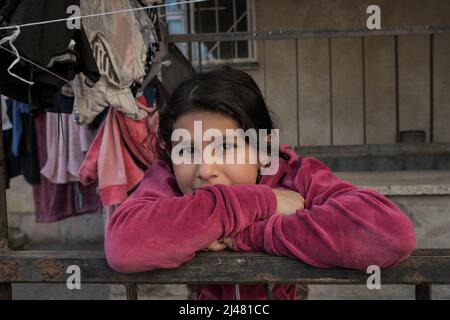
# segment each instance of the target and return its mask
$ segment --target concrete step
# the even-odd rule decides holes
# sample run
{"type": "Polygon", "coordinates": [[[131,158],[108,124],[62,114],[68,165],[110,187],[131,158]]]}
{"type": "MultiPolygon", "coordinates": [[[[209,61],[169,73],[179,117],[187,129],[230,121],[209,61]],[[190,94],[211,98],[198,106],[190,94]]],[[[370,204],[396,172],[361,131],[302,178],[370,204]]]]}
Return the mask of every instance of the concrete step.
{"type": "Polygon", "coordinates": [[[382,171],[405,170],[450,170],[450,144],[446,143],[396,143],[398,144],[358,145],[332,146],[321,146],[297,147],[296,151],[299,155],[306,156],[310,156],[318,158],[334,171],[382,171]]]}
{"type": "Polygon", "coordinates": [[[413,171],[373,171],[335,172],[336,177],[349,182],[360,187],[373,189],[387,196],[401,196],[444,195],[450,195],[450,170],[417,170],[413,171]]]}

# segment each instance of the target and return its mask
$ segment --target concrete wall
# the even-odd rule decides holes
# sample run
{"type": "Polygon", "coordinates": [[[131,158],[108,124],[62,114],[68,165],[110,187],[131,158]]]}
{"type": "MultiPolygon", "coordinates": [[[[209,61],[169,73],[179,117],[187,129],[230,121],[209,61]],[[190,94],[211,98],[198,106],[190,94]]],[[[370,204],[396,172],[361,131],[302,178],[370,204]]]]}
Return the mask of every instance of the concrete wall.
{"type": "Polygon", "coordinates": [[[42,245],[49,245],[57,249],[66,248],[74,249],[77,248],[89,249],[93,248],[101,250],[104,237],[105,214],[101,211],[65,219],[61,221],[52,223],[36,223],[36,218],[33,197],[32,186],[26,182],[22,175],[10,180],[10,188],[6,190],[8,219],[11,239],[14,243],[14,231],[18,231],[19,235],[25,234],[27,239],[26,243],[35,249],[42,245]]]}
{"type": "MultiPolygon", "coordinates": [[[[399,36],[397,40],[392,36],[295,40],[276,40],[256,41],[259,67],[249,71],[259,85],[273,111],[278,115],[282,142],[297,146],[395,143],[397,131],[412,130],[425,130],[427,142],[450,142],[450,48],[450,34],[439,34],[432,37],[428,35],[415,35],[399,36]],[[398,78],[396,76],[396,44],[398,49],[398,78]],[[396,89],[398,79],[398,106],[396,89]]],[[[450,24],[450,1],[389,0],[375,1],[349,0],[283,0],[277,1],[255,0],[254,16],[256,31],[366,28],[366,7],[375,3],[381,7],[381,27],[450,24]]]]}

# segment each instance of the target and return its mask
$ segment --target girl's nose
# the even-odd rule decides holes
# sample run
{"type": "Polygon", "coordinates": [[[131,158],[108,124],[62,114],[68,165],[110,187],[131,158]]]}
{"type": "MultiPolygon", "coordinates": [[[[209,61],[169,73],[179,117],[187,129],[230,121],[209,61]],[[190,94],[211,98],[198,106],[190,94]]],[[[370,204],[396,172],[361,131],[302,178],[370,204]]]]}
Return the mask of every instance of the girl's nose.
{"type": "Polygon", "coordinates": [[[213,180],[219,176],[219,167],[216,163],[210,164],[204,162],[206,161],[203,161],[203,163],[198,165],[197,170],[197,177],[202,180],[204,181],[213,183],[213,180]]]}

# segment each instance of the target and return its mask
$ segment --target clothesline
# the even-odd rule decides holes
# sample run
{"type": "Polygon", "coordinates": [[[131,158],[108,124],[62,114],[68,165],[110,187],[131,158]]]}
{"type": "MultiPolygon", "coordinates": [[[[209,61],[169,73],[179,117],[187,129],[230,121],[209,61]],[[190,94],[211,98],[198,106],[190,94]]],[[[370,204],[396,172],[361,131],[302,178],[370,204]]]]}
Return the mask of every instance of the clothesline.
{"type": "MultiPolygon", "coordinates": [[[[68,21],[77,19],[88,18],[110,15],[120,13],[132,12],[137,11],[145,10],[153,8],[159,8],[174,5],[186,4],[203,2],[208,0],[190,0],[180,2],[157,5],[148,6],[129,9],[106,12],[74,17],[37,22],[18,25],[13,26],[1,27],[0,30],[15,29],[20,33],[20,29],[23,27],[27,27],[31,26],[40,25],[58,22],[68,21]]],[[[37,64],[30,60],[22,56],[17,52],[8,49],[1,45],[0,44],[0,48],[12,54],[18,58],[10,67],[10,68],[14,65],[21,60],[25,61],[40,69],[61,80],[67,83],[71,82],[48,69],[42,66],[37,64]]],[[[26,80],[9,71],[11,75],[27,83],[32,84],[26,80]]],[[[11,43],[12,47],[14,45],[11,43]]]]}
{"type": "Polygon", "coordinates": [[[145,10],[155,8],[160,8],[175,5],[188,4],[202,2],[209,0],[191,0],[189,1],[185,1],[173,3],[164,4],[160,5],[155,5],[142,7],[123,10],[113,11],[101,13],[97,13],[88,15],[73,17],[65,18],[36,22],[17,25],[12,26],[0,27],[0,30],[16,29],[18,28],[47,24],[59,22],[70,21],[78,19],[90,18],[95,17],[110,15],[120,13],[124,13],[145,10]]]}

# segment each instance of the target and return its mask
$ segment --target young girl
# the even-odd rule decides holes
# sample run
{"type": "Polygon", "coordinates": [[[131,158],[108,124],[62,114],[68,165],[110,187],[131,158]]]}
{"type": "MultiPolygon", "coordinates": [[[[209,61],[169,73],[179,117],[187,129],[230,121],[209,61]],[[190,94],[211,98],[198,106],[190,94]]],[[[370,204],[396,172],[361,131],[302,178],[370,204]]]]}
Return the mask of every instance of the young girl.
{"type": "MultiPolygon", "coordinates": [[[[219,251],[228,247],[236,251],[259,251],[274,255],[292,257],[319,268],[350,268],[364,270],[370,265],[385,267],[393,266],[409,256],[415,247],[415,238],[410,220],[384,196],[372,190],[359,188],[339,179],[320,161],[311,157],[298,157],[291,148],[281,144],[279,155],[275,160],[279,165],[277,172],[271,175],[260,175],[267,163],[260,158],[258,163],[249,162],[249,155],[257,151],[253,144],[246,143],[240,148],[237,143],[224,143],[220,147],[225,152],[245,153],[245,163],[212,162],[190,163],[173,163],[171,151],[178,143],[171,140],[174,130],[181,129],[195,137],[195,121],[201,121],[203,130],[214,129],[225,134],[227,129],[275,129],[262,95],[255,82],[244,72],[226,68],[221,70],[198,75],[180,85],[159,113],[159,160],[153,162],[137,189],[115,212],[108,222],[105,245],[106,256],[109,264],[115,271],[127,273],[147,271],[159,268],[175,268],[192,259],[197,251],[206,250],[219,251]]],[[[195,288],[196,299],[236,299],[239,293],[241,299],[267,299],[264,285],[240,285],[237,291],[234,285],[206,285],[195,288]]],[[[274,288],[273,299],[294,299],[296,294],[295,285],[279,285],[274,288]]],[[[204,151],[210,141],[192,141],[179,152],[186,157],[204,151]]]]}

